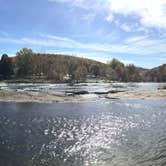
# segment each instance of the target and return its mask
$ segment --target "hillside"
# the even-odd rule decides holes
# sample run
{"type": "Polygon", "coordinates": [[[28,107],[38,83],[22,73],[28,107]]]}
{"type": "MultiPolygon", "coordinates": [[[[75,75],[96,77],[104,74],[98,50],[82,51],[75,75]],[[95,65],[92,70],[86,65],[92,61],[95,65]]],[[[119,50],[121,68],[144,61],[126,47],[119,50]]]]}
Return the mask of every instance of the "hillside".
{"type": "Polygon", "coordinates": [[[166,81],[166,64],[153,69],[149,70],[137,67],[131,64],[125,66],[123,63],[116,59],[111,59],[110,63],[106,64],[93,60],[71,56],[65,55],[53,54],[39,53],[35,53],[30,49],[24,48],[15,54],[17,55],[11,58],[7,54],[3,54],[0,61],[0,80],[14,80],[29,79],[31,82],[36,80],[40,82],[50,80],[53,82],[68,82],[72,83],[79,82],[85,82],[86,78],[95,79],[103,79],[112,81],[129,82],[153,81],[159,82],[166,81]]]}
{"type": "Polygon", "coordinates": [[[55,54],[35,53],[30,49],[28,49],[24,48],[18,52],[17,53],[15,57],[10,58],[5,54],[3,54],[0,63],[0,71],[1,79],[8,79],[15,78],[19,79],[26,78],[35,78],[48,80],[52,80],[55,82],[82,82],[88,77],[103,77],[105,72],[106,64],[93,60],[82,58],[72,56],[55,54]]]}
{"type": "Polygon", "coordinates": [[[153,68],[153,69],[147,71],[145,74],[146,81],[159,82],[166,82],[166,64],[164,64],[158,67],[153,68]]]}

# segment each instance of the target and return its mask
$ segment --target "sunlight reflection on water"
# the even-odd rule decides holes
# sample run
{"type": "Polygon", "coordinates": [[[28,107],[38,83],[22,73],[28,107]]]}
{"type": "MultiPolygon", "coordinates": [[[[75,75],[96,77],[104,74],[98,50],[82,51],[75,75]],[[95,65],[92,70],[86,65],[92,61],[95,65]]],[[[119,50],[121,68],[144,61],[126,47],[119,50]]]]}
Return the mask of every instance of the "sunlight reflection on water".
{"type": "Polygon", "coordinates": [[[147,100],[116,100],[112,101],[106,100],[101,102],[76,104],[71,103],[51,104],[38,104],[32,103],[26,104],[22,103],[18,104],[14,103],[0,103],[0,127],[1,131],[0,138],[0,162],[4,164],[10,161],[13,166],[18,165],[26,166],[37,165],[43,165],[47,166],[56,165],[75,166],[79,165],[106,166],[125,166],[142,165],[146,166],[153,165],[161,165],[166,163],[166,149],[165,145],[166,141],[166,111],[165,113],[166,104],[165,100],[147,100]]]}

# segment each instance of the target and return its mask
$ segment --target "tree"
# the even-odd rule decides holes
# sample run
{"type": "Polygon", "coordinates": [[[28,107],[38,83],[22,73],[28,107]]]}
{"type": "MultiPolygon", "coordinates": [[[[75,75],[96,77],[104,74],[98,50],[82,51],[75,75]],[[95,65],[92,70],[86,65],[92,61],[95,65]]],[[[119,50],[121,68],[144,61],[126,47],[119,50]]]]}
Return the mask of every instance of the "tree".
{"type": "Polygon", "coordinates": [[[23,48],[23,49],[16,53],[16,66],[18,70],[17,74],[20,76],[24,76],[22,77],[26,76],[31,75],[34,73],[34,65],[35,67],[33,59],[33,53],[31,49],[23,48]]]}
{"type": "Polygon", "coordinates": [[[135,82],[143,80],[143,75],[142,75],[140,71],[139,73],[139,70],[132,64],[128,64],[130,65],[126,66],[128,78],[128,81],[134,81],[135,82]]]}
{"type": "Polygon", "coordinates": [[[111,62],[110,63],[110,67],[115,70],[118,66],[120,66],[124,67],[124,64],[118,60],[114,58],[113,58],[111,62]]]}
{"type": "Polygon", "coordinates": [[[87,70],[85,66],[76,65],[76,67],[75,65],[73,69],[75,70],[72,70],[70,80],[70,82],[75,83],[73,82],[77,82],[77,83],[81,81],[81,82],[84,81],[85,81],[87,74],[87,70]]]}
{"type": "Polygon", "coordinates": [[[91,73],[96,77],[100,75],[100,69],[99,65],[95,64],[91,66],[91,73]]]}
{"type": "Polygon", "coordinates": [[[105,75],[106,79],[110,80],[114,80],[115,74],[115,72],[108,64],[107,67],[105,71],[105,75]]]}
{"type": "Polygon", "coordinates": [[[2,75],[3,79],[6,79],[10,77],[13,73],[13,66],[11,58],[9,58],[7,54],[3,54],[1,59],[0,62],[0,74],[2,75]]]}
{"type": "Polygon", "coordinates": [[[109,64],[110,68],[113,70],[112,73],[112,79],[115,80],[120,81],[124,81],[125,71],[125,67],[123,63],[116,59],[112,59],[112,60],[109,64]]]}

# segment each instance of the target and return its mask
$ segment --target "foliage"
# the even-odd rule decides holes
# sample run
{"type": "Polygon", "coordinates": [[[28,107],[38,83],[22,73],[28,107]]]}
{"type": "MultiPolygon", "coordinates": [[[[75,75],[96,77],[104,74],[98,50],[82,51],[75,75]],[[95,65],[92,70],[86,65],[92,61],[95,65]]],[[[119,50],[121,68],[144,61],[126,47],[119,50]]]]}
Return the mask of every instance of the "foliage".
{"type": "Polygon", "coordinates": [[[13,70],[12,59],[8,57],[8,55],[7,54],[3,54],[1,59],[0,62],[0,75],[1,75],[3,79],[7,79],[8,78],[13,74],[13,70]]]}
{"type": "Polygon", "coordinates": [[[145,74],[145,77],[146,81],[157,82],[166,82],[166,64],[160,66],[147,71],[145,74]]]}
{"type": "Polygon", "coordinates": [[[34,65],[35,65],[33,59],[34,59],[32,50],[31,49],[23,48],[23,49],[16,53],[15,64],[16,67],[18,71],[17,70],[17,75],[19,76],[23,76],[21,77],[25,76],[34,74],[33,73],[34,65]]]}
{"type": "Polygon", "coordinates": [[[78,82],[84,82],[88,76],[88,78],[100,78],[112,81],[130,82],[147,81],[166,81],[166,64],[158,68],[155,68],[151,70],[147,70],[137,67],[132,64],[125,66],[123,63],[116,59],[112,59],[111,63],[106,64],[92,60],[65,55],[53,54],[47,54],[35,53],[30,49],[24,48],[17,52],[15,57],[9,58],[5,53],[2,57],[0,63],[0,75],[4,78],[2,79],[10,78],[14,71],[13,77],[21,79],[24,78],[31,78],[38,77],[43,79],[44,78],[48,80],[52,80],[55,82],[69,82],[73,83],[78,82]]]}

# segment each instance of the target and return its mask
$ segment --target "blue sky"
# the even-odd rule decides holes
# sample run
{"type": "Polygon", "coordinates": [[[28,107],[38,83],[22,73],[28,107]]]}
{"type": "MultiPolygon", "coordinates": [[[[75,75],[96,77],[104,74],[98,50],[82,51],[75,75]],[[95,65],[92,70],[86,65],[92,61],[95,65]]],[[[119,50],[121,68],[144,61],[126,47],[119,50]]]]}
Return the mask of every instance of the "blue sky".
{"type": "Polygon", "coordinates": [[[166,0],[86,0],[9,0],[0,0],[0,54],[6,53],[12,57],[17,51],[24,47],[31,48],[36,52],[60,53],[78,56],[98,60],[104,62],[108,62],[113,58],[117,58],[126,64],[133,63],[138,66],[149,68],[157,66],[166,62],[166,0]]]}

